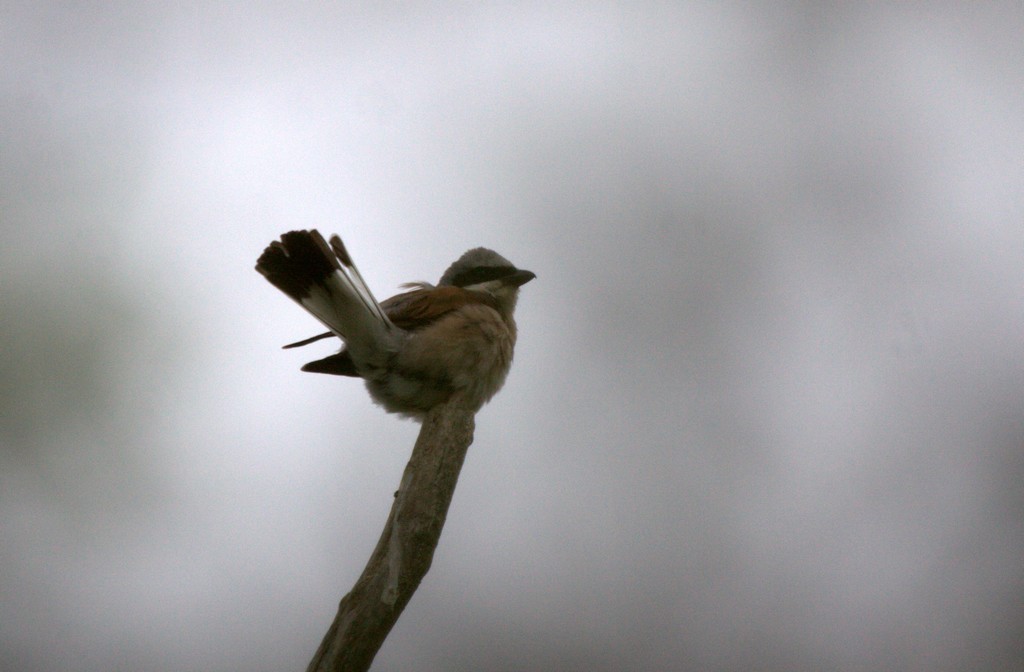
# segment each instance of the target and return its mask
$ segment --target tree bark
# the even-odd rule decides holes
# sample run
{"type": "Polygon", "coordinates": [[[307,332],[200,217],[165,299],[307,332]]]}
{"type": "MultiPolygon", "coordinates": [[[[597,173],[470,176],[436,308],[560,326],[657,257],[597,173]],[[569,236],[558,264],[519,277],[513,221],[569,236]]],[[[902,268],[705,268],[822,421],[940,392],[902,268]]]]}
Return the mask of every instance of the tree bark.
{"type": "Polygon", "coordinates": [[[363,572],[352,589],[340,602],[338,612],[306,672],[351,672],[368,670],[377,652],[430,566],[468,447],[472,443],[475,424],[473,411],[451,402],[432,409],[425,418],[380,539],[363,572]]]}

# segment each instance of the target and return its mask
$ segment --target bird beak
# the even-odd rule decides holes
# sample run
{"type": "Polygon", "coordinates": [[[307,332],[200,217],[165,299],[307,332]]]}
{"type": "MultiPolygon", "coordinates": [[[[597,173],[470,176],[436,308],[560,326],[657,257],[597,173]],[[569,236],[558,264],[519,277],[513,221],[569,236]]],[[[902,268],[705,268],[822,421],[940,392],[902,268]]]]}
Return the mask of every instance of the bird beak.
{"type": "Polygon", "coordinates": [[[520,287],[536,277],[536,276],[533,272],[526,270],[517,270],[516,272],[503,278],[502,279],[505,284],[516,287],[520,287]]]}

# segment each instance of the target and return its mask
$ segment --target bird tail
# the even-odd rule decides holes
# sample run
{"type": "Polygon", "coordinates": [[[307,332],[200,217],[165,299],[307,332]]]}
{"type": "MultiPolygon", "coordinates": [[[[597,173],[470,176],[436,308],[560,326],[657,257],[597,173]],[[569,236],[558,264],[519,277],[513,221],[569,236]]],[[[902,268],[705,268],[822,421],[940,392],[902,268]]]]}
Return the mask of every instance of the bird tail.
{"type": "Polygon", "coordinates": [[[338,236],[331,236],[330,247],[317,230],[285,232],[280,240],[272,242],[258,259],[255,269],[271,283],[295,301],[346,342],[354,361],[369,366],[382,366],[390,351],[395,328],[372,294],[338,236]]]}

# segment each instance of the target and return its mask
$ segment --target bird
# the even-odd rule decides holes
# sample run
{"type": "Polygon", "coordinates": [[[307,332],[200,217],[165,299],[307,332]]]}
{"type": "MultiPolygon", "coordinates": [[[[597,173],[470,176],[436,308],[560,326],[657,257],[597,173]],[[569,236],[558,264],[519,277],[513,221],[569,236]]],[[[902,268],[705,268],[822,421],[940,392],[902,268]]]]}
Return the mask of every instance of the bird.
{"type": "Polygon", "coordinates": [[[340,352],[302,366],[302,371],[362,378],[372,399],[388,412],[420,421],[434,406],[454,400],[475,413],[502,388],[512,362],[518,330],[513,315],[521,286],[537,277],[532,271],[519,269],[492,249],[480,247],[468,250],[447,268],[436,285],[415,281],[401,286],[408,290],[378,303],[366,284],[339,236],[333,234],[329,244],[316,229],[290,231],[268,245],[257,261],[256,271],[325,325],[329,331],[283,347],[292,348],[335,336],[344,341],[340,352]]]}

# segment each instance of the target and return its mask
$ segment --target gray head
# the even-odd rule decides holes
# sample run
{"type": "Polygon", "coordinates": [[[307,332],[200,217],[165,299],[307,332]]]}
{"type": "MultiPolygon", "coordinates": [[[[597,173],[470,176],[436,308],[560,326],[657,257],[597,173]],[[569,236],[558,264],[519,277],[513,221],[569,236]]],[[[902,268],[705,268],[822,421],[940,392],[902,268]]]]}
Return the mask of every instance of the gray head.
{"type": "Polygon", "coordinates": [[[517,288],[535,277],[532,272],[518,269],[509,261],[492,250],[481,247],[469,250],[450,266],[441,277],[439,284],[483,291],[490,291],[500,286],[517,288]]]}

